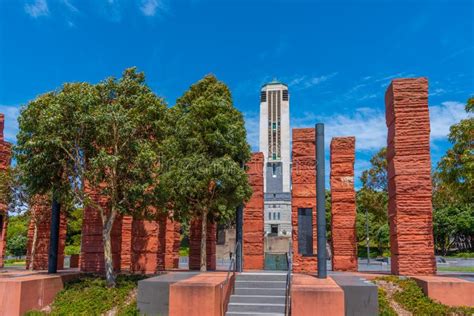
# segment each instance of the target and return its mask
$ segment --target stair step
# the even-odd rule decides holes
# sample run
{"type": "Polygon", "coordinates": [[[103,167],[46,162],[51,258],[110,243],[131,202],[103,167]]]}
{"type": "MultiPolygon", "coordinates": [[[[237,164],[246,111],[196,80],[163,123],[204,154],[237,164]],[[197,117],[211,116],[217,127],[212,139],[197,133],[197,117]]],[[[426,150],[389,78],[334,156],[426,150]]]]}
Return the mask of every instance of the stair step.
{"type": "Polygon", "coordinates": [[[273,313],[284,313],[285,311],[285,305],[283,304],[273,304],[253,303],[229,303],[228,306],[228,312],[251,312],[256,313],[260,312],[273,313]]]}
{"type": "Polygon", "coordinates": [[[238,295],[246,295],[253,296],[251,295],[271,296],[285,296],[286,294],[286,289],[284,288],[253,288],[235,287],[235,294],[238,295]]]}
{"type": "Polygon", "coordinates": [[[285,289],[286,287],[286,282],[284,281],[242,281],[236,280],[235,283],[235,288],[274,288],[285,289]]]}
{"type": "Polygon", "coordinates": [[[254,273],[241,273],[243,274],[239,274],[236,276],[236,280],[243,281],[284,281],[286,282],[287,275],[286,274],[276,273],[258,273],[260,274],[254,273]]]}
{"type": "Polygon", "coordinates": [[[266,303],[281,304],[285,304],[285,296],[281,296],[259,295],[235,295],[235,294],[230,297],[230,303],[266,303]]]}

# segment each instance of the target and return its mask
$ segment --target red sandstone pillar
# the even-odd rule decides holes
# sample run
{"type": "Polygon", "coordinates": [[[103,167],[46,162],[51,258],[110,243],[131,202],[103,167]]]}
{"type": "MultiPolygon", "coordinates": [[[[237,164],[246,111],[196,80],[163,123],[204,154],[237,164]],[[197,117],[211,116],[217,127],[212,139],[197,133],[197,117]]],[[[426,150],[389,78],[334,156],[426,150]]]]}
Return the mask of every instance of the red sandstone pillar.
{"type": "Polygon", "coordinates": [[[179,269],[179,260],[180,238],[180,224],[168,218],[166,220],[165,244],[164,251],[164,269],[166,270],[179,269]]]}
{"type": "Polygon", "coordinates": [[[301,129],[293,129],[292,138],[292,155],[293,159],[292,172],[292,222],[293,260],[293,271],[297,273],[312,273],[317,272],[317,254],[316,209],[316,169],[315,154],[315,132],[314,128],[305,128],[301,129]],[[299,252],[298,243],[298,212],[308,208],[312,216],[313,238],[313,255],[308,256],[304,256],[299,252]]]}
{"type": "MultiPolygon", "coordinates": [[[[201,220],[192,220],[190,225],[189,242],[189,270],[200,270],[200,254],[201,232],[201,220]]],[[[216,270],[216,234],[217,224],[209,222],[207,226],[206,254],[207,256],[207,270],[216,270]]]]}
{"type": "Polygon", "coordinates": [[[386,108],[386,123],[388,128],[387,147],[388,177],[388,187],[389,199],[388,208],[390,228],[391,262],[391,270],[394,275],[432,274],[436,272],[434,253],[432,218],[432,195],[430,149],[430,128],[428,104],[428,82],[426,78],[418,78],[414,79],[394,79],[386,92],[385,98],[386,108]]]}
{"type": "Polygon", "coordinates": [[[121,235],[121,253],[120,268],[121,272],[130,272],[132,268],[132,238],[133,216],[123,216],[122,220],[121,235]]]}
{"type": "Polygon", "coordinates": [[[164,231],[160,226],[158,221],[141,220],[136,219],[133,220],[132,253],[132,271],[134,272],[150,274],[155,273],[159,270],[163,270],[164,266],[163,257],[162,255],[164,251],[160,245],[160,235],[164,235],[164,231]]]}
{"type": "MultiPolygon", "coordinates": [[[[11,159],[11,144],[5,141],[3,132],[4,130],[4,115],[0,112],[0,172],[5,172],[10,165],[11,159]]],[[[8,214],[7,205],[0,203],[0,268],[3,267],[3,257],[6,247],[7,225],[8,219],[7,221],[8,214]]]]}
{"type": "Polygon", "coordinates": [[[331,195],[331,212],[332,242],[332,267],[333,271],[357,271],[358,267],[357,254],[356,221],[356,206],[354,186],[355,137],[337,137],[332,139],[330,147],[331,167],[330,175],[331,195]]]}
{"type": "MultiPolygon", "coordinates": [[[[27,258],[26,263],[28,268],[30,266],[30,262],[33,261],[33,270],[46,270],[48,267],[48,260],[50,236],[51,218],[51,200],[45,196],[37,196],[32,199],[30,207],[31,217],[28,231],[27,254],[27,258]],[[35,245],[34,258],[32,258],[35,229],[36,231],[36,240],[35,245]]],[[[60,212],[60,218],[59,237],[57,270],[61,270],[64,266],[64,251],[66,239],[67,225],[66,217],[64,212],[60,212]]]]}
{"type": "MultiPolygon", "coordinates": [[[[83,218],[81,242],[81,251],[80,270],[84,272],[99,273],[104,273],[104,256],[102,230],[103,226],[99,211],[91,207],[86,207],[83,214],[83,218]]],[[[118,216],[115,221],[112,228],[111,234],[112,252],[114,271],[120,271],[121,249],[122,244],[121,240],[122,230],[122,216],[118,216]]],[[[108,205],[107,198],[99,194],[97,190],[87,189],[90,197],[104,208],[107,209],[108,205]]]]}
{"type": "Polygon", "coordinates": [[[263,153],[259,152],[260,153],[253,153],[251,160],[247,165],[247,173],[249,178],[249,182],[253,191],[251,198],[245,205],[243,213],[243,269],[258,270],[264,269],[264,215],[263,170],[264,158],[263,153]]]}

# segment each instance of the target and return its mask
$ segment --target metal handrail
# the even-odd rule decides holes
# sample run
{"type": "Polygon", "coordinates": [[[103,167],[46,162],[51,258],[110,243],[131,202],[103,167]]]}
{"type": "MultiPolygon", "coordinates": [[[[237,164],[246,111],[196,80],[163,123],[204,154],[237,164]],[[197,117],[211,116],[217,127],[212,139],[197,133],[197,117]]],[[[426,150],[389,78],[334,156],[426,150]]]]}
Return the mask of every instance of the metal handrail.
{"type": "Polygon", "coordinates": [[[289,246],[289,250],[287,254],[288,269],[286,282],[286,286],[285,307],[285,315],[289,316],[290,314],[291,316],[291,299],[290,295],[291,289],[291,284],[292,264],[292,241],[290,238],[289,246]]]}
{"type": "MultiPolygon", "coordinates": [[[[233,254],[231,251],[230,256],[231,258],[228,270],[227,269],[227,273],[226,280],[220,285],[221,297],[222,299],[224,294],[223,292],[223,288],[229,283],[230,274],[232,270],[232,274],[234,277],[236,270],[236,264],[235,266],[236,260],[236,254],[239,249],[240,245],[240,244],[239,240],[235,245],[233,254]]],[[[224,316],[224,300],[222,300],[221,307],[221,315],[224,316]]],[[[234,288],[232,288],[233,293],[234,292],[234,288]]]]}

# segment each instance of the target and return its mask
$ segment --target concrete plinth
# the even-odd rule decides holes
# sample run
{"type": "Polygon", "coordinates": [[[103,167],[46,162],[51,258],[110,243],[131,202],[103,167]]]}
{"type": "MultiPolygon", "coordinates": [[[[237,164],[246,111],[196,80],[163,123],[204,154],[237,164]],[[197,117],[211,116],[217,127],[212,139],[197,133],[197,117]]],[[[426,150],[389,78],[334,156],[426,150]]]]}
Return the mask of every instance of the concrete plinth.
{"type": "Polygon", "coordinates": [[[211,272],[207,273],[202,273],[182,281],[176,282],[170,286],[170,297],[169,314],[175,316],[186,316],[190,315],[197,316],[219,316],[224,314],[230,296],[233,280],[231,277],[228,284],[224,284],[228,273],[222,272],[211,272]]]}
{"type": "Polygon", "coordinates": [[[434,276],[416,276],[412,277],[422,289],[425,295],[443,304],[451,306],[467,306],[474,307],[474,282],[471,282],[457,278],[434,276]]]}
{"type": "Polygon", "coordinates": [[[345,316],[365,316],[378,315],[378,290],[376,285],[360,277],[348,275],[334,275],[332,277],[337,284],[341,287],[344,292],[345,312],[345,316]]]}
{"type": "Polygon", "coordinates": [[[329,316],[340,316],[344,315],[344,292],[331,277],[324,279],[319,279],[310,275],[294,274],[292,278],[291,299],[291,311],[292,315],[304,316],[308,315],[315,316],[329,316]]]}
{"type": "Polygon", "coordinates": [[[22,315],[28,311],[33,310],[39,310],[52,303],[57,293],[63,289],[63,285],[66,280],[70,280],[79,276],[79,273],[62,273],[55,275],[50,275],[43,273],[34,272],[22,270],[18,271],[4,272],[0,273],[0,316],[13,316],[22,315]]]}
{"type": "Polygon", "coordinates": [[[137,304],[140,314],[147,315],[162,315],[164,316],[169,315],[169,300],[170,286],[177,282],[188,279],[199,274],[198,272],[172,272],[139,281],[138,283],[137,304]]]}

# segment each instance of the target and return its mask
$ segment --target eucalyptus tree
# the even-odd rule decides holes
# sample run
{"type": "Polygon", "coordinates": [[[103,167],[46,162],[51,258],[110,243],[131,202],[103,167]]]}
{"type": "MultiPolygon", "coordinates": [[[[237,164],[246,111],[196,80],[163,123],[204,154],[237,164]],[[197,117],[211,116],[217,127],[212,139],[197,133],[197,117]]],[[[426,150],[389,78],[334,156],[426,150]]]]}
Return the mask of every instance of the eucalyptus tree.
{"type": "Polygon", "coordinates": [[[131,68],[124,71],[122,77],[118,79],[111,77],[95,85],[84,83],[65,84],[60,90],[51,92],[38,97],[22,109],[19,120],[20,129],[15,154],[26,187],[30,194],[45,194],[52,192],[53,197],[62,203],[74,203],[85,208],[92,207],[100,213],[103,227],[102,235],[103,239],[105,271],[108,286],[115,286],[115,275],[112,262],[111,231],[113,223],[119,214],[135,214],[148,212],[149,206],[157,204],[155,190],[159,171],[157,167],[159,154],[158,150],[162,132],[162,119],[167,107],[162,99],[157,97],[145,83],[145,75],[131,68]],[[107,201],[105,207],[94,197],[97,193],[107,201]]]}
{"type": "Polygon", "coordinates": [[[175,217],[182,220],[196,219],[201,220],[201,247],[200,267],[201,271],[206,271],[206,248],[207,226],[208,221],[225,221],[233,216],[238,205],[250,197],[251,191],[246,173],[242,166],[250,159],[250,148],[246,140],[246,132],[242,115],[233,105],[230,92],[226,85],[218,80],[212,75],[208,75],[190,87],[188,91],[178,99],[175,106],[168,111],[167,120],[168,132],[163,144],[162,174],[160,178],[160,191],[166,199],[172,205],[175,217]]]}

